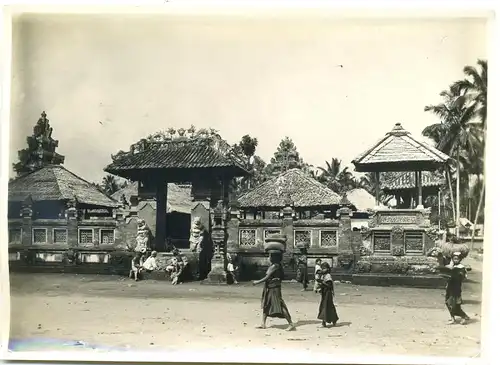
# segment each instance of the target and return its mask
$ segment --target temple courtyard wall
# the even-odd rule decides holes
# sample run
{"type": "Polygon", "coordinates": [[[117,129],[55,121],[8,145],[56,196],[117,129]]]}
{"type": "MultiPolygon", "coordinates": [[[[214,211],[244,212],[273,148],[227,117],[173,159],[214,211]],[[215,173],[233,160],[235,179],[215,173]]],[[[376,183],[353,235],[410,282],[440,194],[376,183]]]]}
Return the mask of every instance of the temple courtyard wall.
{"type": "MultiPolygon", "coordinates": [[[[334,279],[361,285],[432,287],[439,288],[445,286],[444,278],[437,273],[438,262],[435,257],[427,257],[426,253],[437,244],[427,233],[430,227],[425,211],[413,210],[402,211],[390,210],[377,212],[371,217],[368,229],[360,230],[353,227],[352,212],[346,208],[339,209],[337,219],[297,219],[292,207],[285,207],[279,219],[243,219],[238,211],[231,210],[226,221],[227,241],[227,251],[233,258],[238,269],[239,280],[246,281],[262,277],[268,266],[268,259],[263,247],[265,238],[273,234],[281,234],[287,237],[284,262],[286,280],[295,280],[297,268],[293,258],[300,245],[308,245],[309,271],[312,280],[315,260],[319,258],[332,264],[334,279]]],[[[9,244],[9,263],[12,272],[30,272],[128,275],[136,241],[139,217],[136,211],[120,209],[115,211],[112,218],[80,219],[73,214],[66,214],[66,219],[48,220],[38,220],[28,216],[9,221],[9,237],[15,237],[9,244]],[[34,237],[42,231],[45,235],[43,240],[34,237]],[[63,237],[64,241],[55,241],[57,237],[63,237]],[[22,234],[11,234],[15,231],[22,234]]],[[[189,250],[180,250],[189,260],[189,277],[196,278],[198,273],[198,254],[189,250]]],[[[160,266],[165,266],[171,257],[172,253],[159,253],[160,266]]],[[[148,279],[169,280],[165,272],[151,274],[148,279]]],[[[194,209],[193,216],[200,213],[194,209]]]]}

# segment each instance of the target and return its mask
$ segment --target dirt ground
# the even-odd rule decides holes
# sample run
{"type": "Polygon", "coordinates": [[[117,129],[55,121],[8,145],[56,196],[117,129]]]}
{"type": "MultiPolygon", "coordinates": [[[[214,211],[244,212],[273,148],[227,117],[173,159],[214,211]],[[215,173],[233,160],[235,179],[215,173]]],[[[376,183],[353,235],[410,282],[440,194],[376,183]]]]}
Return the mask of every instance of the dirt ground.
{"type": "Polygon", "coordinates": [[[111,348],[138,350],[261,348],[299,349],[319,353],[350,353],[404,355],[473,357],[479,355],[480,345],[481,291],[481,274],[480,263],[469,261],[473,269],[469,276],[471,280],[464,285],[464,309],[473,319],[467,326],[447,325],[448,316],[444,304],[444,290],[385,287],[364,287],[337,283],[335,290],[340,322],[336,328],[321,329],[316,319],[319,301],[319,296],[311,291],[301,293],[299,284],[285,283],[283,289],[284,298],[298,327],[296,332],[284,332],[285,322],[277,319],[271,320],[267,330],[254,329],[260,321],[260,298],[262,286],[254,287],[248,283],[231,286],[211,286],[194,283],[172,286],[167,282],[147,281],[136,283],[129,279],[107,276],[47,274],[11,274],[11,349],[23,351],[49,349],[63,350],[111,348]]]}

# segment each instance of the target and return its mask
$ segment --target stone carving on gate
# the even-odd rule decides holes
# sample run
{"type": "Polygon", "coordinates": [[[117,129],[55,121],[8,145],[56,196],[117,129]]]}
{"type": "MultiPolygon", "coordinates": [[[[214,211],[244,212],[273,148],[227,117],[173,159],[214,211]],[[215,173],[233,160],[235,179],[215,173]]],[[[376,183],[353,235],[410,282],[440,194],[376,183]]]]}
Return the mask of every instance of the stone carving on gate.
{"type": "Polygon", "coordinates": [[[310,247],[311,243],[311,231],[309,230],[295,230],[294,234],[295,242],[295,246],[303,245],[308,248],[310,247]]]}
{"type": "Polygon", "coordinates": [[[323,247],[336,247],[338,243],[337,236],[337,232],[336,230],[332,230],[326,231],[328,230],[320,231],[320,246],[323,247]]]}
{"type": "Polygon", "coordinates": [[[404,230],[402,227],[398,226],[394,226],[391,233],[392,253],[395,256],[400,256],[404,255],[404,230]]]}
{"type": "Polygon", "coordinates": [[[242,246],[251,247],[256,245],[256,230],[252,229],[240,229],[239,234],[239,242],[240,246],[242,246]]]}
{"type": "Polygon", "coordinates": [[[150,229],[144,219],[138,219],[137,222],[138,225],[137,230],[135,251],[137,252],[141,252],[145,253],[150,247],[151,230],[150,229]]]}

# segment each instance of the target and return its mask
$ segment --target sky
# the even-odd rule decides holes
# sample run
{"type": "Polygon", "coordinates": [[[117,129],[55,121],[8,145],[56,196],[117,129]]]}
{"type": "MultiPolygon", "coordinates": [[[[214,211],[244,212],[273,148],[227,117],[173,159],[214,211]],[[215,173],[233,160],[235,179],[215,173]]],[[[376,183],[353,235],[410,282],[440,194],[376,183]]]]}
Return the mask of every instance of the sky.
{"type": "Polygon", "coordinates": [[[440,103],[439,93],[454,81],[463,77],[463,66],[475,64],[478,58],[486,58],[487,27],[484,19],[344,19],[312,15],[291,18],[166,15],[149,16],[71,15],[24,15],[13,22],[13,66],[10,141],[10,163],[16,162],[18,150],[25,147],[26,139],[44,109],[54,130],[53,137],[59,141],[58,152],[66,156],[65,167],[89,181],[100,181],[105,174],[103,168],[111,162],[111,155],[153,132],[173,127],[215,128],[232,145],[246,133],[258,139],[257,155],[269,161],[281,139],[287,135],[294,141],[302,158],[313,166],[322,166],[334,156],[351,167],[350,161],[381,138],[398,122],[418,137],[425,126],[438,122],[437,118],[423,109],[426,105],[440,103]]]}

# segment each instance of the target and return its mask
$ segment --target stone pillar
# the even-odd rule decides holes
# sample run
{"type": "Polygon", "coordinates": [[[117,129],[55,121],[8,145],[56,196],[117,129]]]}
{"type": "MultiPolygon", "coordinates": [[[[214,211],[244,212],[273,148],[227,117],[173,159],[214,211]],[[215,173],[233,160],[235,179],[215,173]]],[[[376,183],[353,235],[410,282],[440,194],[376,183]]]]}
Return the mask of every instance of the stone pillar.
{"type": "Polygon", "coordinates": [[[78,236],[78,211],[76,207],[76,201],[72,200],[67,203],[67,207],[65,212],[65,216],[67,223],[67,242],[69,247],[73,248],[78,246],[79,237],[78,236]]]}
{"type": "Polygon", "coordinates": [[[336,212],[339,217],[339,229],[338,244],[339,254],[352,254],[353,250],[351,236],[352,231],[351,222],[351,218],[350,216],[352,213],[351,209],[347,207],[342,207],[336,212]]]}
{"type": "Polygon", "coordinates": [[[226,230],[227,210],[224,206],[222,200],[218,200],[217,207],[213,208],[212,217],[212,223],[211,236],[214,247],[214,251],[211,262],[211,270],[204,282],[210,284],[227,284],[227,278],[225,266],[227,249],[226,251],[227,234],[226,230]]]}
{"type": "Polygon", "coordinates": [[[160,181],[156,187],[156,214],[155,249],[158,251],[166,251],[167,247],[166,248],[167,228],[166,230],[167,222],[167,194],[168,194],[166,181],[160,181]]]}
{"type": "Polygon", "coordinates": [[[33,206],[33,202],[30,195],[23,203],[20,215],[21,215],[22,219],[22,245],[32,245],[33,241],[32,232],[33,232],[32,227],[32,220],[33,212],[32,208],[33,206]]]}
{"type": "Polygon", "coordinates": [[[232,252],[237,252],[239,247],[239,231],[240,215],[239,208],[237,202],[233,202],[230,207],[229,218],[227,225],[227,251],[232,252]]]}

